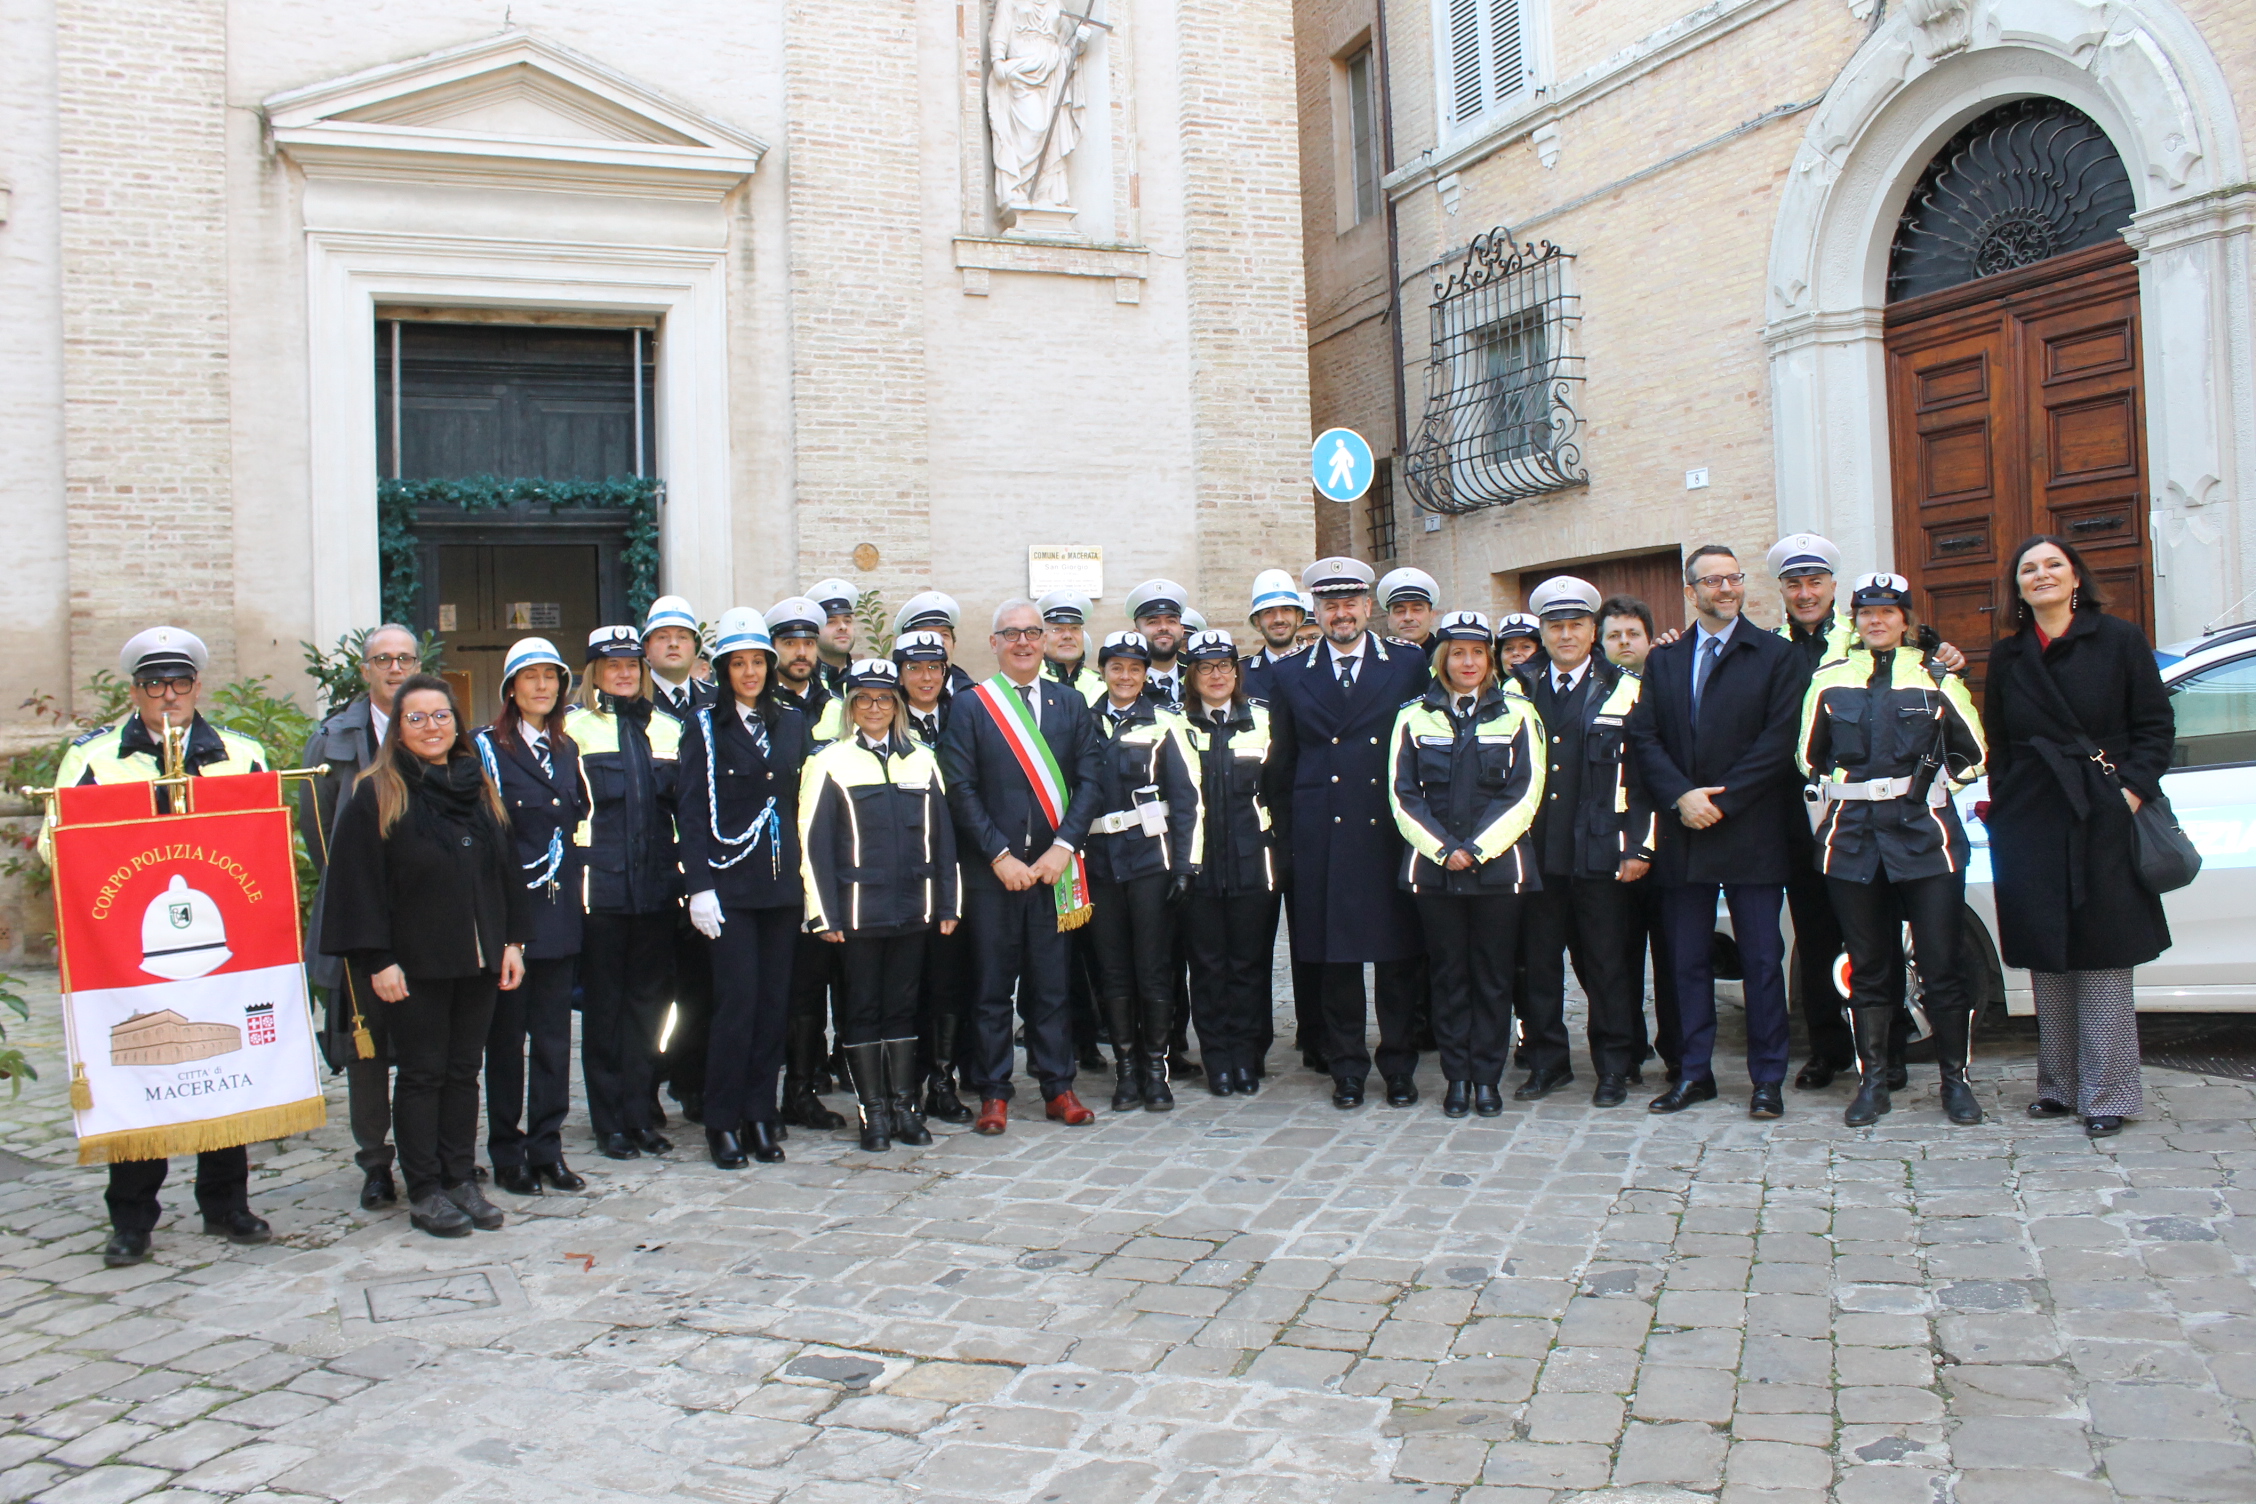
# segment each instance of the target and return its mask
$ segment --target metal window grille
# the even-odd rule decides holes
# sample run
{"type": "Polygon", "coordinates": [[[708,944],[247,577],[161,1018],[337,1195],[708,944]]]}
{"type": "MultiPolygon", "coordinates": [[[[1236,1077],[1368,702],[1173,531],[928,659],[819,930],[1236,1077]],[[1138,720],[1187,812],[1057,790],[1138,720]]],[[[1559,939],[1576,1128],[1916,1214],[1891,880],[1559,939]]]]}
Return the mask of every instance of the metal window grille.
{"type": "Polygon", "coordinates": [[[1523,0],[1446,0],[1447,70],[1443,91],[1450,103],[1453,120],[1462,125],[1521,91],[1533,76],[1527,57],[1523,0]]]}
{"type": "Polygon", "coordinates": [[[1476,237],[1457,271],[1435,288],[1424,416],[1404,463],[1404,482],[1414,502],[1430,512],[1460,514],[1585,485],[1588,481],[1578,441],[1582,421],[1573,406],[1583,377],[1570,337],[1579,320],[1579,298],[1568,286],[1570,255],[1549,242],[1516,247],[1504,230],[1476,237]]]}
{"type": "Polygon", "coordinates": [[[1372,72],[1373,53],[1366,47],[1348,61],[1346,67],[1354,198],[1354,219],[1358,224],[1375,217],[1379,213],[1380,137],[1376,125],[1372,72]]]}
{"type": "Polygon", "coordinates": [[[1390,457],[1379,459],[1366,503],[1366,516],[1371,556],[1374,562],[1393,561],[1398,555],[1395,502],[1393,485],[1395,460],[1390,457]]]}

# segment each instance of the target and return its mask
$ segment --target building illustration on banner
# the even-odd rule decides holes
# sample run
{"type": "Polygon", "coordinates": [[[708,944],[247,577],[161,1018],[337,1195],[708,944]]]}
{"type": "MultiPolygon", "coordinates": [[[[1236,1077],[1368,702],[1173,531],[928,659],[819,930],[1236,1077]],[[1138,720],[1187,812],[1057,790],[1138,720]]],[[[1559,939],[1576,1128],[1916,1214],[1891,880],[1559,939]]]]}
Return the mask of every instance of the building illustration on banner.
{"type": "Polygon", "coordinates": [[[170,1008],[150,1013],[136,1013],[113,1027],[110,1032],[110,1064],[114,1067],[176,1065],[237,1052],[244,1048],[242,1030],[227,1024],[194,1022],[170,1008]]]}

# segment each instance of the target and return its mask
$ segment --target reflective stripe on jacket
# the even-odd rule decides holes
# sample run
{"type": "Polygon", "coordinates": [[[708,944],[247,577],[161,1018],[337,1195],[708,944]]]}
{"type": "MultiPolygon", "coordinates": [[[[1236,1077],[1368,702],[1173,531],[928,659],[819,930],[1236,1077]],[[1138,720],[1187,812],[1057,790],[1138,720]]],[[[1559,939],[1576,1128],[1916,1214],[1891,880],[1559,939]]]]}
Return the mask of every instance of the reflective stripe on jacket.
{"type": "Polygon", "coordinates": [[[937,756],[913,738],[889,735],[883,757],[856,735],[822,748],[805,763],[801,776],[798,809],[807,930],[872,935],[903,932],[961,916],[961,893],[954,835],[937,756]]]}
{"type": "Polygon", "coordinates": [[[1199,823],[1191,843],[1191,859],[1199,869],[1195,890],[1214,897],[1277,891],[1277,875],[1272,820],[1263,787],[1270,777],[1271,725],[1269,706],[1257,700],[1240,700],[1221,724],[1203,711],[1180,717],[1176,726],[1198,787],[1199,823]]]}
{"type": "MultiPolygon", "coordinates": [[[[1892,651],[1886,679],[1880,683],[1874,655],[1863,648],[1820,666],[1805,695],[1796,759],[1813,781],[1850,783],[1913,777],[1942,731],[1944,765],[1935,780],[1946,790],[1981,776],[1986,754],[1984,735],[1963,680],[1946,672],[1938,685],[1922,652],[1908,645],[1892,651]]],[[[1954,805],[1910,794],[1880,800],[1836,798],[1827,805],[1816,833],[1815,865],[1827,875],[1853,881],[1902,880],[1964,871],[1969,846],[1954,805]]]]}
{"type": "Polygon", "coordinates": [[[1635,775],[1634,760],[1629,756],[1624,726],[1639,697],[1643,679],[1634,671],[1621,668],[1608,696],[1590,720],[1585,740],[1586,764],[1583,775],[1583,809],[1578,816],[1577,844],[1578,870],[1593,876],[1615,872],[1623,860],[1651,861],[1658,843],[1658,815],[1635,775]]]}
{"type": "Polygon", "coordinates": [[[1468,894],[1541,888],[1535,861],[1524,845],[1543,797],[1545,770],[1537,751],[1539,721],[1523,694],[1492,685],[1482,693],[1470,716],[1460,718],[1449,708],[1456,697],[1437,683],[1398,712],[1390,745],[1389,792],[1396,822],[1409,846],[1398,884],[1411,892],[1468,894]],[[1478,865],[1463,871],[1449,872],[1444,864],[1458,849],[1470,851],[1478,865]]]}

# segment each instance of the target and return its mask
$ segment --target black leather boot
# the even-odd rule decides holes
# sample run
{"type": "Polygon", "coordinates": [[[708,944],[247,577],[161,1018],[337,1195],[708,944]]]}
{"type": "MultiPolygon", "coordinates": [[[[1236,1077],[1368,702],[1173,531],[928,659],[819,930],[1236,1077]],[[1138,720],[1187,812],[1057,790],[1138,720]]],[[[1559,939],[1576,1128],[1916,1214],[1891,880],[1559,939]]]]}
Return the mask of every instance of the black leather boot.
{"type": "Polygon", "coordinates": [[[785,1075],[782,1093],[781,1116],[784,1123],[816,1130],[834,1130],[845,1126],[845,1120],[822,1104],[814,1078],[822,1068],[825,1041],[821,1018],[793,1018],[787,1024],[785,1075]]]}
{"type": "MultiPolygon", "coordinates": [[[[1178,1062],[1170,1059],[1170,1037],[1174,1008],[1173,997],[1144,1000],[1136,1011],[1141,1044],[1136,1052],[1141,1080],[1141,1093],[1145,1111],[1164,1112],[1172,1109],[1174,1100],[1169,1084],[1171,1070],[1178,1062]]],[[[1195,1072],[1199,1069],[1194,1062],[1189,1069],[1195,1072]]]]}
{"type": "Polygon", "coordinates": [[[1860,1074],[1860,1087],[1844,1113],[1843,1121],[1848,1126],[1868,1126],[1892,1110],[1887,1074],[1888,1035],[1893,1007],[1866,1007],[1852,1010],[1851,1018],[1860,1074]]]}
{"type": "Polygon", "coordinates": [[[943,1012],[933,1016],[929,1043],[931,1062],[925,1085],[924,1115],[929,1118],[952,1124],[963,1124],[972,1121],[974,1110],[962,1101],[957,1092],[955,1054],[959,1025],[958,1014],[943,1012]]]}
{"type": "Polygon", "coordinates": [[[1977,1125],[1983,1121],[1983,1114],[1967,1076],[1971,1044],[1972,1014],[1964,1009],[1936,1010],[1930,1014],[1940,1075],[1941,1104],[1950,1122],[1960,1126],[1977,1125]]]}
{"type": "Polygon", "coordinates": [[[1117,1112],[1131,1111],[1144,1106],[1144,1096],[1136,1044],[1133,1005],[1127,998],[1107,999],[1104,1005],[1106,1020],[1112,1043],[1115,1088],[1110,1109],[1117,1112]]]}
{"type": "Polygon", "coordinates": [[[893,1137],[904,1146],[919,1147],[931,1145],[932,1137],[918,1108],[918,1080],[916,1066],[919,1041],[911,1036],[883,1041],[886,1085],[889,1102],[893,1137]]]}
{"type": "Polygon", "coordinates": [[[884,1046],[880,1041],[843,1046],[843,1051],[857,1100],[859,1116],[859,1147],[866,1152],[883,1152],[892,1148],[890,1095],[886,1086],[884,1046]]]}

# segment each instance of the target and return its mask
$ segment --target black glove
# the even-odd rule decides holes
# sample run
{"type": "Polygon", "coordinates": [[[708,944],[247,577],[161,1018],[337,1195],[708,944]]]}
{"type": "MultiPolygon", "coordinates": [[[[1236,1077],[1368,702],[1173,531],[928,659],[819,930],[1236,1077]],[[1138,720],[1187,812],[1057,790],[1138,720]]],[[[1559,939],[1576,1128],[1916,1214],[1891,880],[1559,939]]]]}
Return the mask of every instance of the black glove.
{"type": "Polygon", "coordinates": [[[1171,876],[1164,900],[1166,906],[1170,909],[1180,908],[1189,899],[1192,883],[1192,877],[1186,873],[1177,873],[1171,876]]]}

